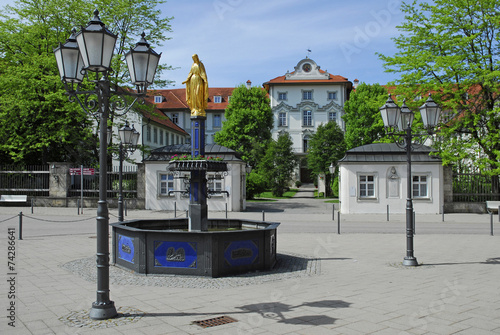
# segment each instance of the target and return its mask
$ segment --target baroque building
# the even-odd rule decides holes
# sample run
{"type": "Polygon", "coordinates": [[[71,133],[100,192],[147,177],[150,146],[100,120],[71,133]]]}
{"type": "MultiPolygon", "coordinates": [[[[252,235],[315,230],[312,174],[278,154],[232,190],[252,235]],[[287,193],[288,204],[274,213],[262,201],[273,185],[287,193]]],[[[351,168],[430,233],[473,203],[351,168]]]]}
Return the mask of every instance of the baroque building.
{"type": "Polygon", "coordinates": [[[341,129],[345,131],[345,125],[342,117],[345,113],[343,107],[353,88],[353,83],[343,76],[331,74],[327,71],[321,70],[315,61],[307,57],[297,63],[293,72],[288,72],[284,75],[274,78],[263,84],[264,88],[268,91],[271,105],[274,116],[274,126],[272,132],[273,138],[277,139],[280,132],[288,132],[293,140],[293,148],[300,161],[296,174],[295,179],[304,182],[312,182],[306,159],[309,141],[319,125],[332,121],[337,122],[341,129]]]}

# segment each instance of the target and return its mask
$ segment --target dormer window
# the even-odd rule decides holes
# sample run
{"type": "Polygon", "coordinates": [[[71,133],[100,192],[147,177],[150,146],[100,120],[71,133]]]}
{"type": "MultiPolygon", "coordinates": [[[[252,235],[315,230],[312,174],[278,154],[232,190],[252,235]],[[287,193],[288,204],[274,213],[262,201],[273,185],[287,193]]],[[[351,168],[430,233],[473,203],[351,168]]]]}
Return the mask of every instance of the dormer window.
{"type": "Polygon", "coordinates": [[[222,100],[221,96],[214,96],[213,98],[213,102],[216,103],[221,103],[222,101],[222,100]]]}
{"type": "Polygon", "coordinates": [[[154,96],[154,101],[155,103],[159,103],[163,102],[163,96],[154,96]]]}

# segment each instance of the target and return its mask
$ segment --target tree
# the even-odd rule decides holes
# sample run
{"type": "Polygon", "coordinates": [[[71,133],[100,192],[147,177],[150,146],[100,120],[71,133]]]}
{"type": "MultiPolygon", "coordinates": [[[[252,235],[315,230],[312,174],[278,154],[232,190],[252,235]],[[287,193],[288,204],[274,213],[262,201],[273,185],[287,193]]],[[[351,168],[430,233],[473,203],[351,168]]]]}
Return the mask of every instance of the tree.
{"type": "Polygon", "coordinates": [[[249,89],[245,85],[241,85],[233,91],[230,102],[225,111],[225,120],[222,128],[214,137],[215,142],[239,152],[244,160],[254,167],[258,166],[260,159],[264,156],[266,148],[271,140],[271,131],[273,127],[273,115],[269,99],[265,90],[257,87],[253,87],[249,89]]]}
{"type": "Polygon", "coordinates": [[[439,130],[438,144],[439,152],[444,164],[466,160],[486,173],[498,178],[500,171],[500,109],[498,105],[500,82],[500,2],[493,0],[466,1],[458,0],[435,0],[430,4],[426,2],[403,3],[402,10],[406,15],[404,23],[397,28],[403,33],[394,39],[398,52],[393,56],[378,55],[384,62],[387,71],[400,74],[397,93],[407,98],[407,102],[412,103],[415,97],[432,92],[435,101],[441,104],[445,118],[439,130]]]}
{"type": "Polygon", "coordinates": [[[326,185],[330,185],[331,183],[329,168],[332,163],[335,165],[340,159],[344,157],[346,150],[346,146],[343,132],[335,121],[331,121],[327,123],[319,125],[316,131],[311,138],[309,142],[307,159],[309,168],[316,177],[321,174],[325,174],[326,178],[326,185]]]}
{"type": "Polygon", "coordinates": [[[274,196],[282,196],[285,190],[289,185],[292,179],[292,174],[297,163],[295,155],[293,151],[293,142],[290,135],[286,132],[282,132],[278,137],[277,141],[271,141],[266,152],[265,156],[262,160],[259,166],[259,173],[268,180],[268,184],[274,196]]]}
{"type": "Polygon", "coordinates": [[[383,122],[378,108],[383,105],[387,99],[387,90],[378,84],[370,85],[361,83],[351,95],[349,99],[344,106],[345,114],[343,118],[346,124],[345,141],[347,150],[360,146],[373,143],[385,136],[383,122]]]}
{"type": "Polygon", "coordinates": [[[75,102],[69,102],[60,79],[53,51],[59,42],[63,42],[69,37],[73,26],[86,26],[95,8],[105,8],[100,17],[113,32],[120,34],[113,62],[115,85],[121,85],[128,75],[127,70],[124,65],[123,55],[132,40],[136,40],[143,29],[149,33],[146,37],[152,45],[164,39],[164,32],[169,31],[168,18],[161,18],[156,6],[164,1],[121,0],[117,1],[103,0],[87,1],[65,0],[19,0],[14,7],[6,6],[0,16],[0,135],[4,140],[0,142],[0,157],[4,163],[31,164],[44,164],[50,161],[69,161],[79,164],[97,160],[97,132],[92,119],[75,102]]]}

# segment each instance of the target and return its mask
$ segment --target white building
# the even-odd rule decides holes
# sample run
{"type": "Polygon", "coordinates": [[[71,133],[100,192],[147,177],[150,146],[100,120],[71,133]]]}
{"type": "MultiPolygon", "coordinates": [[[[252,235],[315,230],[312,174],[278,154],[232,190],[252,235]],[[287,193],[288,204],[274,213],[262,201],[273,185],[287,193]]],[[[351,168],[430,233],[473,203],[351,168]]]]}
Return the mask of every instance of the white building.
{"type": "MultiPolygon", "coordinates": [[[[273,138],[277,139],[280,132],[288,132],[292,138],[295,154],[303,159],[307,153],[309,139],[320,124],[333,120],[338,123],[341,129],[346,130],[342,117],[345,113],[343,107],[354,85],[346,78],[338,75],[334,75],[322,70],[313,60],[306,57],[296,65],[294,71],[273,79],[263,84],[269,94],[271,105],[274,115],[274,127],[272,131],[273,138]]],[[[296,179],[306,182],[311,182],[305,160],[301,160],[300,169],[300,178],[297,172],[296,179]]]]}
{"type": "MultiPolygon", "coordinates": [[[[120,140],[118,130],[127,122],[137,130],[140,134],[138,144],[143,150],[137,150],[130,154],[127,160],[124,161],[124,167],[132,166],[143,161],[144,157],[152,150],[168,145],[175,145],[179,144],[190,143],[190,134],[176,124],[167,116],[163,112],[158,109],[153,107],[153,112],[137,112],[133,109],[123,116],[115,118],[113,130],[113,144],[118,144],[120,140]]],[[[120,164],[117,157],[113,157],[113,166],[116,167],[120,164]]]]}
{"type": "MultiPolygon", "coordinates": [[[[340,175],[340,190],[341,212],[345,214],[382,214],[387,212],[388,205],[390,213],[400,214],[405,213],[407,193],[407,162],[406,151],[400,148],[395,143],[379,143],[366,145],[349,150],[344,158],[339,161],[340,175]]],[[[413,205],[415,213],[436,214],[441,213],[444,202],[443,171],[442,161],[439,157],[430,155],[431,148],[424,146],[416,146],[412,152],[412,164],[411,169],[413,205]]]]}
{"type": "MultiPolygon", "coordinates": [[[[189,172],[176,172],[168,170],[168,163],[173,155],[191,154],[191,145],[180,145],[166,146],[152,151],[150,156],[144,160],[146,185],[145,186],[145,209],[156,210],[172,210],[176,209],[182,211],[189,210],[189,195],[187,191],[189,187],[189,172]]],[[[214,144],[205,146],[205,156],[220,157],[228,164],[228,171],[223,173],[207,172],[208,188],[211,194],[207,201],[208,211],[231,211],[242,211],[246,209],[246,165],[233,150],[214,144]]]]}

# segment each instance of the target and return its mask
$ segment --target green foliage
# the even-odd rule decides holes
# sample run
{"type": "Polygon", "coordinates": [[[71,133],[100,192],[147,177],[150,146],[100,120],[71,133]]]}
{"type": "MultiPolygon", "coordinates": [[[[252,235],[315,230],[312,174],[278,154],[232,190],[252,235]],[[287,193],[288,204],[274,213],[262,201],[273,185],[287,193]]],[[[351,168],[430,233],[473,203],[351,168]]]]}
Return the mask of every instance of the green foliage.
{"type": "Polygon", "coordinates": [[[292,179],[292,174],[296,165],[296,157],[293,151],[293,143],[290,135],[286,132],[279,134],[277,141],[271,141],[264,157],[259,165],[259,171],[267,178],[268,186],[271,190],[274,196],[282,196],[292,179]]]}
{"type": "Polygon", "coordinates": [[[31,164],[44,164],[51,161],[68,161],[73,163],[90,165],[97,160],[97,134],[92,132],[95,122],[90,116],[85,114],[77,103],[69,102],[59,76],[53,51],[59,42],[63,42],[68,38],[73,27],[85,26],[91,18],[95,8],[107,8],[100,13],[101,18],[113,32],[120,34],[113,61],[114,73],[113,82],[118,85],[128,78],[127,70],[124,65],[123,54],[144,30],[149,33],[146,37],[152,45],[165,39],[163,33],[169,31],[168,18],[160,18],[160,13],[155,7],[164,1],[121,0],[117,1],[103,0],[98,1],[54,0],[17,0],[14,6],[6,6],[0,15],[0,135],[4,140],[0,142],[0,159],[6,163],[31,164]]]}
{"type": "Polygon", "coordinates": [[[372,143],[384,137],[384,125],[378,108],[383,105],[387,99],[388,94],[386,89],[378,84],[370,85],[361,83],[351,95],[349,99],[344,106],[345,114],[343,118],[346,124],[345,141],[347,150],[360,146],[372,143]]]}
{"type": "Polygon", "coordinates": [[[270,106],[270,102],[266,91],[257,87],[253,87],[249,90],[245,85],[241,85],[232,92],[232,96],[229,104],[225,111],[225,120],[221,131],[217,132],[214,137],[215,142],[238,152],[242,155],[242,159],[248,162],[251,166],[256,167],[265,153],[266,148],[271,139],[271,132],[273,125],[273,114],[270,106]]]}
{"type": "Polygon", "coordinates": [[[330,184],[331,176],[329,171],[329,167],[333,162],[334,166],[340,159],[344,157],[346,150],[346,146],[344,138],[344,134],[336,122],[330,121],[329,123],[319,125],[316,132],[310,139],[308,147],[308,154],[307,158],[308,162],[308,166],[316,177],[321,174],[325,174],[326,178],[326,185],[330,184]]]}
{"type": "Polygon", "coordinates": [[[399,51],[393,56],[378,55],[384,62],[387,71],[401,74],[397,93],[411,103],[416,96],[423,96],[432,91],[434,100],[442,105],[445,117],[439,130],[438,145],[439,153],[445,164],[466,159],[485,173],[496,175],[500,174],[500,110],[498,106],[498,92],[500,88],[500,46],[499,42],[500,14],[500,3],[495,0],[464,1],[460,0],[436,0],[431,3],[419,2],[403,3],[402,10],[406,16],[403,24],[397,28],[402,32],[400,36],[393,39],[399,51]]]}
{"type": "Polygon", "coordinates": [[[258,195],[262,193],[266,190],[267,185],[267,181],[265,176],[255,171],[253,169],[251,173],[247,175],[246,182],[246,198],[249,199],[253,199],[258,195]]]}

